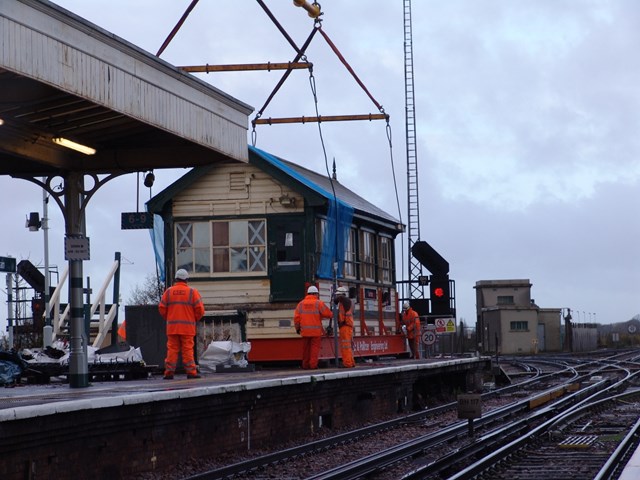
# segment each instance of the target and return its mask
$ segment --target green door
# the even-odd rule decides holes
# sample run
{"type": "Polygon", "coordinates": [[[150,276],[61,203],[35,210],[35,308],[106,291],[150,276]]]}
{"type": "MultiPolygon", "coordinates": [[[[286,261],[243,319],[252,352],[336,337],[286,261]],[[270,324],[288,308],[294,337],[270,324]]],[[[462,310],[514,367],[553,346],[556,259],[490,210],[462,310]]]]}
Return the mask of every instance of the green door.
{"type": "Polygon", "coordinates": [[[270,297],[271,301],[300,301],[304,295],[305,278],[304,265],[305,252],[304,237],[304,217],[285,217],[283,218],[270,218],[268,222],[269,258],[271,289],[270,297]]]}

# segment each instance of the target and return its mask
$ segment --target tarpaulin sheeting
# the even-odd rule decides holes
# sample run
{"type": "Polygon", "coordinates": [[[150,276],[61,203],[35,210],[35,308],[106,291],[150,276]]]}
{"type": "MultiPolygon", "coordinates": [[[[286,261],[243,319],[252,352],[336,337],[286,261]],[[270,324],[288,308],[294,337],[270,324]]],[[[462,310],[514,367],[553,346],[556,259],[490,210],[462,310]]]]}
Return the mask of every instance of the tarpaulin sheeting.
{"type": "Polygon", "coordinates": [[[15,383],[21,376],[26,367],[26,364],[22,358],[17,354],[12,352],[0,351],[0,384],[4,385],[15,383]]]}
{"type": "Polygon", "coordinates": [[[235,365],[243,367],[247,366],[246,354],[250,351],[251,347],[250,342],[216,341],[212,341],[207,347],[205,351],[199,359],[199,367],[215,371],[216,365],[235,365]]]}
{"type": "Polygon", "coordinates": [[[320,278],[330,279],[334,278],[333,263],[336,262],[337,269],[336,273],[338,278],[342,278],[346,249],[346,244],[350,230],[354,212],[353,207],[291,168],[274,156],[260,149],[250,146],[249,148],[262,158],[312,190],[325,197],[329,203],[327,218],[327,227],[323,235],[321,257],[316,275],[320,278]]]}

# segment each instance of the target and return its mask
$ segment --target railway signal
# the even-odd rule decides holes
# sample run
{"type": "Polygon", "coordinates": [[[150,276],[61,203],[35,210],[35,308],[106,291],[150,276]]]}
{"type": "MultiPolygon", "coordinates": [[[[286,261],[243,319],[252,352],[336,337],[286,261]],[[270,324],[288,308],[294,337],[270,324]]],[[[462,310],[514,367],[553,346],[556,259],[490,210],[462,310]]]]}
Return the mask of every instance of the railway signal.
{"type": "Polygon", "coordinates": [[[430,290],[430,300],[431,306],[430,313],[433,315],[451,315],[450,298],[450,285],[449,276],[445,274],[441,274],[439,275],[432,275],[429,282],[430,290]]]}

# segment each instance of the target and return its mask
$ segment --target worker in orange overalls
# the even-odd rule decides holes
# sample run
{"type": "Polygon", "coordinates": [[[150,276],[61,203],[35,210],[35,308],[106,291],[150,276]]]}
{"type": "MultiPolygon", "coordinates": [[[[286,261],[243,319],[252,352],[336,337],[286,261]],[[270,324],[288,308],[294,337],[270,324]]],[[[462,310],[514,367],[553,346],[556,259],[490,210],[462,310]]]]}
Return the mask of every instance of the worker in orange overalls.
{"type": "Polygon", "coordinates": [[[307,294],[303,300],[299,302],[294,312],[294,321],[296,332],[302,336],[303,342],[302,369],[317,369],[322,336],[324,332],[322,322],[323,318],[332,318],[333,314],[326,304],[319,299],[319,290],[313,285],[307,288],[307,294]]]}
{"type": "Polygon", "coordinates": [[[200,378],[196,368],[194,357],[194,338],[196,334],[196,324],[204,315],[204,305],[200,293],[194,288],[188,286],[187,281],[189,277],[188,272],[182,268],[176,271],[174,285],[165,290],[158,307],[161,315],[167,322],[167,355],[165,363],[164,379],[170,380],[174,378],[179,351],[182,355],[182,362],[188,378],[200,378]]]}
{"type": "Polygon", "coordinates": [[[409,301],[405,301],[402,308],[402,315],[403,331],[408,341],[411,354],[411,358],[418,359],[420,358],[420,352],[419,345],[421,333],[421,327],[418,313],[410,307],[409,301]]]}
{"type": "Polygon", "coordinates": [[[355,362],[352,349],[352,345],[353,329],[354,325],[353,320],[353,303],[348,296],[348,291],[347,287],[342,286],[337,289],[334,303],[338,305],[339,309],[338,314],[338,320],[340,347],[342,360],[344,368],[351,368],[355,367],[355,362]]]}

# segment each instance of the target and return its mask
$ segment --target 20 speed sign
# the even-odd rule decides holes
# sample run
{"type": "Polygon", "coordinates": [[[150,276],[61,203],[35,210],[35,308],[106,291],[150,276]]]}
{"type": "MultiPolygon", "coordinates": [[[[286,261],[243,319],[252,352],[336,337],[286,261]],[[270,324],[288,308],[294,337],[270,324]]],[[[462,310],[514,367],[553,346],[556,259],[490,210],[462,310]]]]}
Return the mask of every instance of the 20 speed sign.
{"type": "Polygon", "coordinates": [[[428,345],[432,345],[435,343],[436,339],[436,334],[434,330],[425,330],[422,334],[421,339],[423,344],[428,345]]]}

